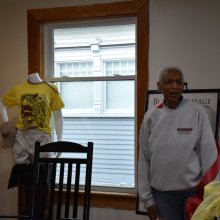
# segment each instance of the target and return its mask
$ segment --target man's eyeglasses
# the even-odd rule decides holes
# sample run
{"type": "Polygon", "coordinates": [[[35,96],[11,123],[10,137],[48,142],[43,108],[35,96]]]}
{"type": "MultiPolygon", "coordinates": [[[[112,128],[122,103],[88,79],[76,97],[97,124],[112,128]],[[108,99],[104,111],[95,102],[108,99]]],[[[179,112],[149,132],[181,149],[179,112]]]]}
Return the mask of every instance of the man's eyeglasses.
{"type": "Polygon", "coordinates": [[[165,80],[161,80],[161,82],[169,86],[174,84],[174,83],[179,86],[185,85],[184,84],[184,80],[178,79],[176,80],[169,79],[165,80]]]}

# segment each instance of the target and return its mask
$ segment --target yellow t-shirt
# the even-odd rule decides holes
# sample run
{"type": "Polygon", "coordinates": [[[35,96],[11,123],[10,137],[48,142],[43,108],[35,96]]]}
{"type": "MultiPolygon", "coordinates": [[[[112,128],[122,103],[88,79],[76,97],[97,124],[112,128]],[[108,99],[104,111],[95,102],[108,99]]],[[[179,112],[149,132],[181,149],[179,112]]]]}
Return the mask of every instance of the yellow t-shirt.
{"type": "Polygon", "coordinates": [[[8,107],[18,106],[19,110],[18,121],[16,125],[17,128],[22,130],[27,129],[37,129],[44,132],[51,134],[51,127],[50,122],[51,116],[51,112],[59,110],[65,106],[58,92],[57,86],[51,83],[47,83],[41,82],[43,83],[33,84],[26,81],[24,84],[18,85],[11,89],[8,93],[3,96],[3,103],[8,107]]]}

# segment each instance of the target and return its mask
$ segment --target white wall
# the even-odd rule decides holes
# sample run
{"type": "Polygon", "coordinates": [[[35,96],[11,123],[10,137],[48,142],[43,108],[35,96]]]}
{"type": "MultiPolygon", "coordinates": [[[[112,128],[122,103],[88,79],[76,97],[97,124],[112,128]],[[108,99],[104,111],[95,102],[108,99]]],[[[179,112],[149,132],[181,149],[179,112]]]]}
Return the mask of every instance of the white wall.
{"type": "MultiPolygon", "coordinates": [[[[180,66],[185,73],[185,77],[191,89],[200,88],[218,88],[220,80],[219,68],[220,48],[219,40],[220,38],[220,0],[214,0],[150,0],[150,40],[149,63],[149,89],[156,89],[156,79],[158,70],[165,65],[171,64],[180,66]]],[[[66,6],[85,4],[109,2],[115,2],[118,0],[18,0],[0,0],[0,46],[1,50],[0,57],[0,74],[1,78],[0,83],[0,96],[13,86],[22,82],[27,79],[27,36],[26,15],[27,9],[66,6]]],[[[0,212],[5,211],[16,210],[17,204],[17,189],[7,190],[7,183],[10,171],[13,164],[13,158],[11,149],[2,149],[0,146],[0,212]]],[[[91,220],[141,220],[148,218],[135,215],[133,211],[129,211],[93,208],[91,211],[91,220]]],[[[10,117],[13,117],[15,111],[9,111],[10,117]]]]}
{"type": "Polygon", "coordinates": [[[150,45],[149,70],[150,74],[149,83],[150,89],[156,89],[156,82],[158,70],[165,65],[170,64],[178,65],[184,71],[186,80],[188,81],[189,89],[215,88],[219,88],[220,84],[219,64],[220,52],[220,45],[219,41],[220,37],[220,1],[218,0],[166,0],[150,0],[150,45]]]}

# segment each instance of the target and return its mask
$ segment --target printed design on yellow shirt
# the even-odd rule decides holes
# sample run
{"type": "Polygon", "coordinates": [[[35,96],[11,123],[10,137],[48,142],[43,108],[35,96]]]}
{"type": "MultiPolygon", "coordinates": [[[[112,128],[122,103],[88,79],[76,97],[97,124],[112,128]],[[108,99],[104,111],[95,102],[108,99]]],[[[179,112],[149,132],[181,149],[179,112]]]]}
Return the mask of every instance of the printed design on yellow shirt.
{"type": "Polygon", "coordinates": [[[20,99],[21,103],[21,116],[23,123],[25,129],[31,129],[42,128],[45,126],[46,110],[47,103],[48,101],[45,95],[41,95],[37,93],[33,94],[27,94],[23,95],[20,99]]]}

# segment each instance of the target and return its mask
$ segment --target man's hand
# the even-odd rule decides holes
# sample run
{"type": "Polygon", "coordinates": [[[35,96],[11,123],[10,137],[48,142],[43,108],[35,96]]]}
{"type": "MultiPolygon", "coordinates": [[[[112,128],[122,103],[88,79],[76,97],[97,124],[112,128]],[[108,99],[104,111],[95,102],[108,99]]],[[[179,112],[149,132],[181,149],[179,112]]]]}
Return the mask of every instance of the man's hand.
{"type": "Polygon", "coordinates": [[[147,208],[148,215],[150,219],[151,220],[162,220],[162,219],[158,211],[159,210],[157,210],[155,205],[153,205],[147,208]]]}

